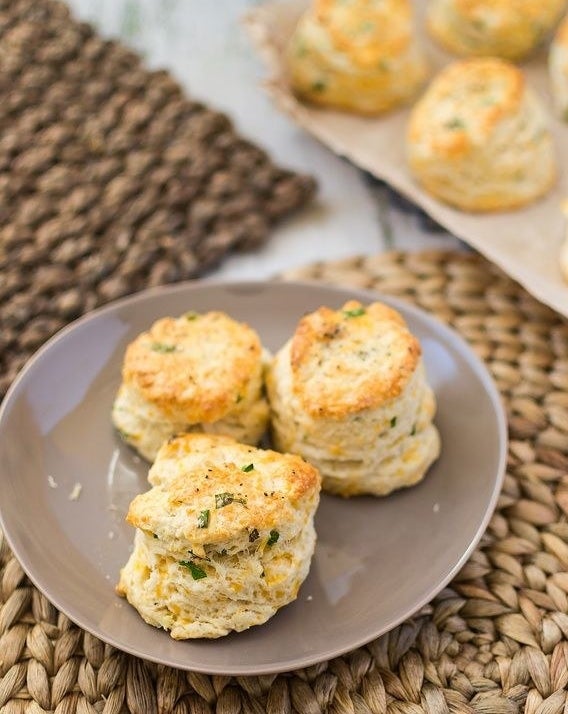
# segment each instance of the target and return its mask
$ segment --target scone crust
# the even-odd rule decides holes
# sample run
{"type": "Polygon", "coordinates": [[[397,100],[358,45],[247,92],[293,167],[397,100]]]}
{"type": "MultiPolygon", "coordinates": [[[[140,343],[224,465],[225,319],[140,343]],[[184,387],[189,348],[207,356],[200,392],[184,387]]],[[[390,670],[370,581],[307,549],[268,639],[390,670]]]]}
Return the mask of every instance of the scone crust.
{"type": "Polygon", "coordinates": [[[333,49],[347,56],[357,66],[363,69],[374,67],[382,60],[405,51],[412,40],[412,8],[409,0],[352,0],[341,2],[334,0],[314,0],[314,16],[327,33],[333,49]],[[380,41],[377,41],[376,24],[381,23],[380,41]]]}
{"type": "Polygon", "coordinates": [[[556,106],[557,113],[564,121],[568,121],[568,15],[561,23],[550,47],[549,54],[549,69],[552,95],[556,106]]]}
{"type": "Polygon", "coordinates": [[[399,313],[382,303],[374,303],[364,307],[359,301],[351,300],[338,310],[323,307],[302,318],[292,339],[290,351],[294,393],[300,400],[307,413],[314,417],[340,419],[347,415],[378,406],[397,397],[404,388],[415,369],[421,354],[419,342],[409,331],[399,313]]]}
{"type": "Polygon", "coordinates": [[[519,112],[526,87],[522,72],[512,64],[495,58],[486,58],[461,61],[450,65],[439,74],[416,107],[411,117],[408,133],[410,142],[417,141],[425,135],[430,142],[432,151],[441,156],[458,159],[464,158],[474,150],[477,145],[481,145],[487,141],[500,123],[519,112]],[[476,101],[470,103],[466,100],[473,94],[476,101]]]}
{"type": "Polygon", "coordinates": [[[431,0],[427,18],[427,26],[433,37],[446,49],[456,54],[467,56],[493,56],[513,60],[521,59],[532,52],[554,28],[566,7],[566,0],[552,0],[545,2],[538,0],[459,0],[431,0]]]}
{"type": "Polygon", "coordinates": [[[134,385],[143,398],[160,409],[164,414],[189,423],[209,423],[219,420],[234,408],[251,378],[260,368],[262,348],[257,334],[247,325],[237,322],[221,312],[211,312],[201,315],[190,314],[186,317],[160,319],[147,331],[138,336],[127,348],[123,368],[123,382],[134,385]]]}
{"type": "Polygon", "coordinates": [[[321,482],[319,472],[299,456],[258,449],[238,443],[229,437],[200,434],[184,434],[172,439],[162,447],[150,472],[150,483],[157,484],[152,490],[134,497],[126,519],[133,526],[152,533],[165,542],[187,541],[193,544],[214,544],[241,537],[244,532],[255,529],[264,531],[289,527],[300,518],[304,508],[311,505],[319,493],[321,482]],[[217,508],[216,497],[224,493],[232,494],[234,501],[217,508]],[[208,528],[199,528],[198,517],[202,511],[209,511],[208,528]]]}

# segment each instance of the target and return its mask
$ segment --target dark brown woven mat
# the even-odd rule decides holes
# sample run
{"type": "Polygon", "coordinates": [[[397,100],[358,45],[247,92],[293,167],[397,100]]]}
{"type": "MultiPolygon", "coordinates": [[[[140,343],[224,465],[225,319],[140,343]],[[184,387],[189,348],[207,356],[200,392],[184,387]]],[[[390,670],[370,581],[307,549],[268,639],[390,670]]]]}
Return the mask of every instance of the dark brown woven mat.
{"type": "Polygon", "coordinates": [[[233,678],[182,672],[143,662],[112,649],[73,625],[31,585],[0,535],[0,710],[1,714],[79,713],[188,714],[250,714],[320,714],[565,714],[568,710],[568,408],[568,323],[530,297],[527,293],[480,257],[448,253],[392,254],[311,266],[286,276],[380,290],[420,305],[457,329],[487,363],[499,387],[509,415],[510,435],[508,470],[496,512],[477,550],[449,587],[411,619],[378,640],[343,657],[287,675],[233,678]]]}
{"type": "Polygon", "coordinates": [[[49,0],[0,0],[0,397],[29,354],[66,322],[99,304],[142,288],[195,276],[220,259],[230,249],[254,248],[266,238],[270,225],[304,203],[313,195],[314,181],[276,167],[261,150],[235,133],[228,118],[186,98],[177,83],[166,73],[145,70],[138,56],[118,43],[101,39],[88,25],[74,21],[63,4],[49,0]]]}

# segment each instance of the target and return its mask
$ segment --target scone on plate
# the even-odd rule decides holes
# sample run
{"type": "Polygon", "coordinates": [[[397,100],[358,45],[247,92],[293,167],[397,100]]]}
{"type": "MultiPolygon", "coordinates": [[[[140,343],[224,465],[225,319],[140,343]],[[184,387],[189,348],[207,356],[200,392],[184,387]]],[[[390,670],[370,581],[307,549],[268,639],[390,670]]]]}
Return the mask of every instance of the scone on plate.
{"type": "Polygon", "coordinates": [[[483,212],[515,208],[526,204],[545,194],[556,180],[556,168],[553,143],[548,127],[547,117],[538,97],[527,85],[521,70],[508,62],[493,58],[477,58],[454,63],[442,70],[412,110],[407,133],[407,155],[411,170],[424,189],[437,198],[462,210],[483,212]]]}
{"type": "Polygon", "coordinates": [[[452,53],[468,56],[493,56],[511,60],[519,60],[531,53],[543,42],[556,26],[566,8],[566,0],[430,0],[428,6],[427,25],[432,36],[444,47],[452,53]]]}
{"type": "Polygon", "coordinates": [[[130,506],[126,520],[136,528],[134,549],[120,576],[117,592],[127,598],[147,623],[168,630],[174,639],[214,638],[264,623],[280,608],[294,600],[308,572],[316,538],[313,521],[319,499],[320,477],[316,469],[299,457],[262,450],[238,443],[229,437],[194,434],[185,434],[174,438],[162,447],[150,471],[151,490],[136,497],[130,506]]]}
{"type": "Polygon", "coordinates": [[[314,0],[313,4],[301,18],[288,47],[287,60],[291,85],[299,96],[314,103],[367,115],[380,114],[412,99],[423,84],[427,73],[425,60],[415,34],[412,7],[409,0],[314,0]]]}
{"type": "Polygon", "coordinates": [[[122,382],[113,407],[112,420],[124,439],[149,461],[153,461],[161,445],[175,433],[197,431],[227,434],[243,442],[254,444],[260,440],[267,426],[269,411],[263,391],[265,358],[258,334],[247,325],[236,321],[221,312],[189,313],[177,318],[163,318],[154,323],[149,330],[138,336],[127,348],[122,369],[122,382]]]}
{"type": "Polygon", "coordinates": [[[561,24],[550,46],[549,53],[549,69],[552,94],[558,115],[568,122],[568,15],[561,24]]]}
{"type": "Polygon", "coordinates": [[[344,496],[360,494],[385,495],[396,489],[413,485],[422,479],[440,451],[440,437],[432,422],[435,411],[435,397],[427,382],[419,342],[409,331],[401,315],[392,308],[377,302],[365,307],[357,301],[349,301],[339,310],[322,307],[302,318],[293,336],[274,358],[266,378],[272,413],[273,438],[278,449],[302,455],[321,472],[324,490],[344,496]]]}

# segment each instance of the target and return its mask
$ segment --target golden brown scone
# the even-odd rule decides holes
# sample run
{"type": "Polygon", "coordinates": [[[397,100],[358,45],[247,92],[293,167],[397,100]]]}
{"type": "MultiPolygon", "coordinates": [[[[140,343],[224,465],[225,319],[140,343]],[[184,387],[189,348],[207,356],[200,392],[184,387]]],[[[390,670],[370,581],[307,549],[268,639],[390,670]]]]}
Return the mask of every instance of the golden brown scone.
{"type": "Polygon", "coordinates": [[[427,25],[433,37],[448,50],[456,54],[468,56],[492,56],[512,60],[519,60],[531,53],[547,38],[557,24],[566,8],[567,0],[430,0],[428,8],[427,25]]]}
{"type": "Polygon", "coordinates": [[[151,462],[161,445],[173,434],[188,431],[200,431],[228,434],[247,443],[258,443],[266,428],[268,419],[268,406],[263,394],[263,372],[266,359],[258,335],[247,325],[237,322],[221,312],[210,312],[202,315],[192,312],[178,318],[164,318],[154,323],[148,332],[141,333],[127,348],[122,371],[123,380],[113,407],[112,419],[123,438],[151,462]]]}
{"type": "Polygon", "coordinates": [[[414,31],[411,3],[407,0],[316,0],[299,22],[288,49],[287,60],[292,87],[298,95],[314,103],[362,114],[380,114],[412,99],[423,84],[426,76],[426,64],[414,31]]]}
{"type": "Polygon", "coordinates": [[[272,414],[273,435],[277,448],[302,455],[318,468],[322,475],[324,489],[345,496],[363,494],[385,495],[396,489],[419,482],[438,455],[440,447],[438,433],[432,422],[435,411],[435,397],[427,383],[419,344],[398,312],[380,302],[365,306],[351,300],[338,311],[323,307],[302,318],[293,337],[276,355],[268,372],[267,385],[272,414]]]}
{"type": "Polygon", "coordinates": [[[135,607],[146,622],[170,631],[172,638],[220,637],[233,630],[240,631],[265,622],[281,607],[295,599],[300,586],[307,574],[315,545],[314,514],[318,504],[321,479],[316,469],[298,456],[266,451],[238,443],[229,437],[194,434],[184,434],[171,440],[161,448],[150,472],[151,490],[136,497],[130,506],[126,520],[137,529],[134,550],[121,574],[117,590],[135,607]]]}
{"type": "Polygon", "coordinates": [[[565,121],[568,121],[568,15],[562,22],[551,44],[549,52],[549,69],[552,94],[558,115],[565,121]]]}
{"type": "Polygon", "coordinates": [[[466,211],[493,211],[514,208],[527,204],[546,193],[555,182],[556,172],[553,143],[548,127],[547,118],[539,99],[527,85],[521,71],[510,63],[495,58],[480,58],[457,62],[442,70],[412,110],[407,135],[407,154],[411,170],[425,190],[446,203],[466,211]]]}

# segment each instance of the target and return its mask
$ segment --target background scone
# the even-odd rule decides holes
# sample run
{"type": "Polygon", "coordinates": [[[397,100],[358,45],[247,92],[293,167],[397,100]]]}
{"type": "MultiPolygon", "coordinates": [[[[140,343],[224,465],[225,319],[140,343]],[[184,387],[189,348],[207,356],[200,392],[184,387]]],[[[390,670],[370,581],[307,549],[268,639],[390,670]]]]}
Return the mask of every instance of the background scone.
{"type": "Polygon", "coordinates": [[[427,22],[431,35],[446,49],[456,54],[468,56],[493,56],[513,60],[521,59],[537,48],[554,29],[566,8],[566,0],[430,0],[428,8],[427,22]]]}
{"type": "Polygon", "coordinates": [[[247,443],[257,443],[265,431],[268,420],[268,405],[263,393],[263,377],[265,359],[259,337],[247,324],[237,322],[223,313],[211,312],[205,314],[189,313],[178,318],[163,318],[154,323],[148,332],[141,333],[127,348],[122,371],[123,380],[113,407],[112,420],[124,439],[148,460],[152,461],[161,445],[174,434],[187,431],[200,431],[227,434],[247,443]]]}
{"type": "Polygon", "coordinates": [[[549,52],[549,68],[552,94],[558,114],[566,121],[568,121],[568,15],[561,24],[551,44],[549,52]]]}
{"type": "Polygon", "coordinates": [[[528,203],[546,193],[555,181],[556,173],[553,143],[547,124],[547,118],[539,99],[527,85],[521,71],[510,63],[494,58],[481,58],[457,62],[445,68],[434,80],[412,111],[407,134],[407,152],[410,168],[424,189],[441,200],[466,211],[491,211],[518,207],[528,203]]]}
{"type": "Polygon", "coordinates": [[[427,382],[418,341],[408,330],[400,314],[386,305],[374,303],[366,307],[355,301],[350,301],[337,311],[322,307],[301,319],[293,337],[275,356],[267,377],[268,394],[271,405],[273,434],[277,448],[302,455],[318,468],[322,476],[324,489],[344,496],[363,494],[385,495],[396,489],[418,483],[439,454],[440,445],[438,432],[432,423],[435,410],[435,398],[427,382]]]}
{"type": "Polygon", "coordinates": [[[379,114],[408,101],[416,95],[426,78],[426,64],[414,31],[412,8],[410,0],[315,0],[312,7],[301,18],[289,46],[287,60],[292,87],[298,95],[315,103],[363,114],[379,114]]]}
{"type": "Polygon", "coordinates": [[[265,622],[281,607],[295,599],[300,586],[308,572],[316,538],[313,519],[319,500],[320,477],[316,469],[298,456],[287,455],[239,444],[229,437],[192,434],[185,434],[171,440],[162,447],[150,472],[151,490],[136,497],[130,505],[127,521],[137,528],[133,553],[121,573],[118,589],[149,624],[169,630],[174,639],[221,637],[233,630],[240,631],[265,622]]]}

